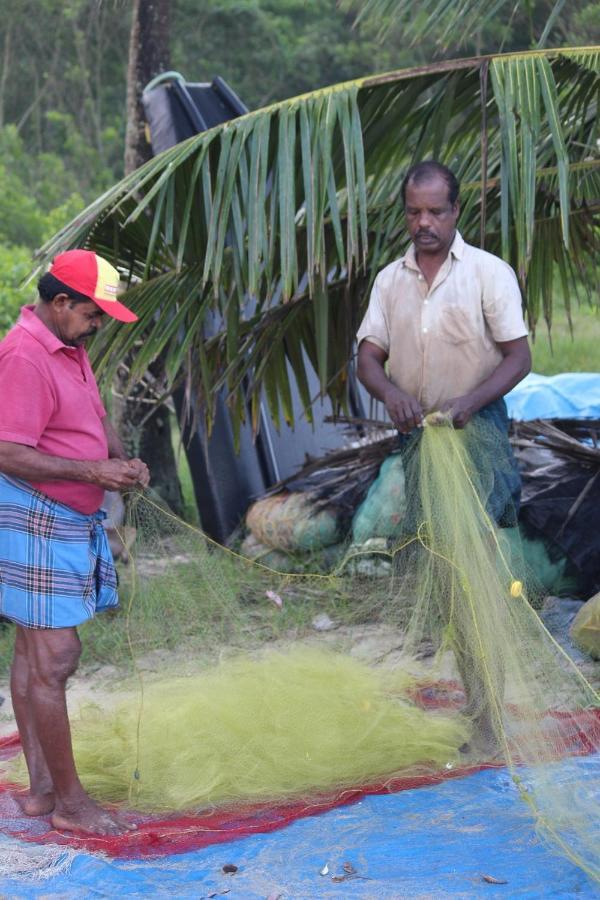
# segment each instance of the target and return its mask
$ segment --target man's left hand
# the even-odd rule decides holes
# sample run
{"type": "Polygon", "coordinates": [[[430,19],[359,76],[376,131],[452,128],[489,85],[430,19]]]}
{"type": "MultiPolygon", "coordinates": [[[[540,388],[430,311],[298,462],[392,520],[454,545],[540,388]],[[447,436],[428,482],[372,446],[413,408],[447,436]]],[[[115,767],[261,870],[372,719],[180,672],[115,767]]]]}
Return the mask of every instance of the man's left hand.
{"type": "Polygon", "coordinates": [[[446,401],[440,408],[440,412],[451,412],[454,427],[458,429],[464,428],[478,408],[470,395],[465,395],[446,401]]]}
{"type": "Polygon", "coordinates": [[[150,480],[150,473],[146,464],[139,458],[128,459],[131,468],[135,470],[138,477],[138,484],[144,488],[148,487],[150,480]]]}

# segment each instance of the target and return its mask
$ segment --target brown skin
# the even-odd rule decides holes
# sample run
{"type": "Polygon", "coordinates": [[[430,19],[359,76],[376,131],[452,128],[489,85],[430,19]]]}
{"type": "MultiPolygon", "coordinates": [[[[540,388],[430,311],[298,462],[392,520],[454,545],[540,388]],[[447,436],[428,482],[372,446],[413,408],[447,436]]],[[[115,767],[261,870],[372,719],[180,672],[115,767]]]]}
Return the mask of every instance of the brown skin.
{"type": "MultiPolygon", "coordinates": [[[[113,836],[135,827],[99,806],[85,792],[78,777],[74,763],[66,699],[66,682],[77,669],[81,646],[75,627],[51,629],[35,629],[18,626],[11,672],[11,690],[14,710],[30,778],[30,791],[20,801],[23,811],[32,816],[52,813],[51,822],[56,829],[113,836]]],[[[95,484],[107,490],[126,490],[149,484],[149,471],[140,459],[128,460],[121,442],[111,423],[105,417],[103,424],[108,443],[109,459],[88,461],[53,457],[26,446],[0,441],[0,471],[30,481],[69,480],[95,484]]],[[[49,303],[39,302],[35,312],[48,328],[68,346],[80,346],[101,327],[103,314],[93,302],[74,303],[66,294],[59,294],[49,303]]]]}
{"type": "Polygon", "coordinates": [[[40,301],[35,308],[35,313],[51,332],[59,338],[65,345],[73,347],[81,346],[101,328],[105,315],[101,309],[92,301],[84,302],[75,301],[64,293],[59,293],[49,302],[40,301]]]}
{"type": "Polygon", "coordinates": [[[448,185],[443,177],[436,175],[418,183],[409,182],[406,188],[405,203],[405,218],[408,231],[415,247],[417,262],[430,287],[436,275],[446,259],[455,236],[460,207],[458,201],[451,205],[448,196],[448,185]]]}
{"type": "Polygon", "coordinates": [[[357,373],[359,379],[373,397],[383,403],[395,427],[402,433],[407,433],[422,424],[424,412],[418,400],[409,394],[396,387],[388,378],[385,371],[385,364],[389,355],[381,348],[368,340],[364,340],[359,344],[357,373]]]}
{"type": "MultiPolygon", "coordinates": [[[[458,202],[451,204],[448,198],[448,185],[441,176],[436,175],[416,184],[409,182],[406,189],[405,215],[407,227],[415,248],[417,262],[430,287],[447,257],[456,232],[456,225],[460,209],[458,202]]],[[[531,369],[531,356],[527,338],[521,338],[496,344],[504,358],[492,375],[469,394],[451,399],[444,404],[441,411],[452,410],[454,427],[463,428],[479,409],[509,392],[531,369]]],[[[358,377],[372,396],[383,402],[394,425],[402,433],[408,433],[423,423],[424,411],[418,400],[392,384],[384,371],[388,356],[386,352],[371,342],[363,340],[358,349],[358,377]]]]}

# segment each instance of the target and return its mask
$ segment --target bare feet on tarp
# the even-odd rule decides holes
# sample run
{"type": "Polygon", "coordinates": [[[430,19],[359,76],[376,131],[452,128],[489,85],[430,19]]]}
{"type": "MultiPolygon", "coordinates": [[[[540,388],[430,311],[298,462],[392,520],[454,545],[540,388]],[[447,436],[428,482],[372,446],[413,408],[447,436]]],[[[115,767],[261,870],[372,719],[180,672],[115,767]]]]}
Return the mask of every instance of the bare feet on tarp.
{"type": "Polygon", "coordinates": [[[47,815],[53,811],[55,807],[55,796],[53,791],[43,792],[36,792],[30,791],[26,794],[16,795],[15,798],[24,814],[33,817],[47,815]]]}
{"type": "Polygon", "coordinates": [[[57,803],[51,818],[52,827],[60,831],[70,831],[82,834],[97,835],[119,835],[136,829],[136,825],[127,822],[116,813],[105,810],[86,795],[70,803],[57,803]]]}

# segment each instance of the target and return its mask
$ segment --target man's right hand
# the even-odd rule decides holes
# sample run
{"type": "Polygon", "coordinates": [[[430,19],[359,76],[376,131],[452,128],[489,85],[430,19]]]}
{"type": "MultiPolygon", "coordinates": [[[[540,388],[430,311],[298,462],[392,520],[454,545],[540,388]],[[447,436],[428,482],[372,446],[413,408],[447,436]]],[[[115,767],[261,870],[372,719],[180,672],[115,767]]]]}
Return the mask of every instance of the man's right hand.
{"type": "Polygon", "coordinates": [[[423,410],[418,400],[394,386],[392,384],[386,391],[383,398],[386,409],[394,425],[401,433],[406,434],[415,428],[421,426],[423,422],[423,410]]]}
{"type": "Polygon", "coordinates": [[[91,481],[106,490],[117,491],[124,491],[139,485],[143,487],[147,486],[149,479],[146,466],[138,459],[124,460],[116,458],[91,462],[91,481]]]}

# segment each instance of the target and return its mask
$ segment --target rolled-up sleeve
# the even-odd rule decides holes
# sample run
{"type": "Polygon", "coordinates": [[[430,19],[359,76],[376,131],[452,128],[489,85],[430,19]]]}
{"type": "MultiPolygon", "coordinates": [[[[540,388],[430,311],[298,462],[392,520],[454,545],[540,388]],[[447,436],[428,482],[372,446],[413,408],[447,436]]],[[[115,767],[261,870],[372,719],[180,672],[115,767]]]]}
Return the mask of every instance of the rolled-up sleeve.
{"type": "Polygon", "coordinates": [[[382,293],[380,275],[375,280],[371,293],[367,310],[357,333],[357,342],[358,346],[365,339],[381,348],[384,352],[389,353],[390,345],[390,336],[389,327],[384,312],[382,300],[382,293]]]}
{"type": "Polygon", "coordinates": [[[483,295],[483,313],[491,335],[496,342],[505,342],[528,335],[528,330],[523,317],[521,292],[515,273],[508,264],[499,259],[494,258],[495,265],[486,267],[483,295]]]}
{"type": "Polygon", "coordinates": [[[55,408],[55,397],[50,385],[34,364],[19,356],[8,356],[0,359],[0,440],[36,447],[55,408]]]}

